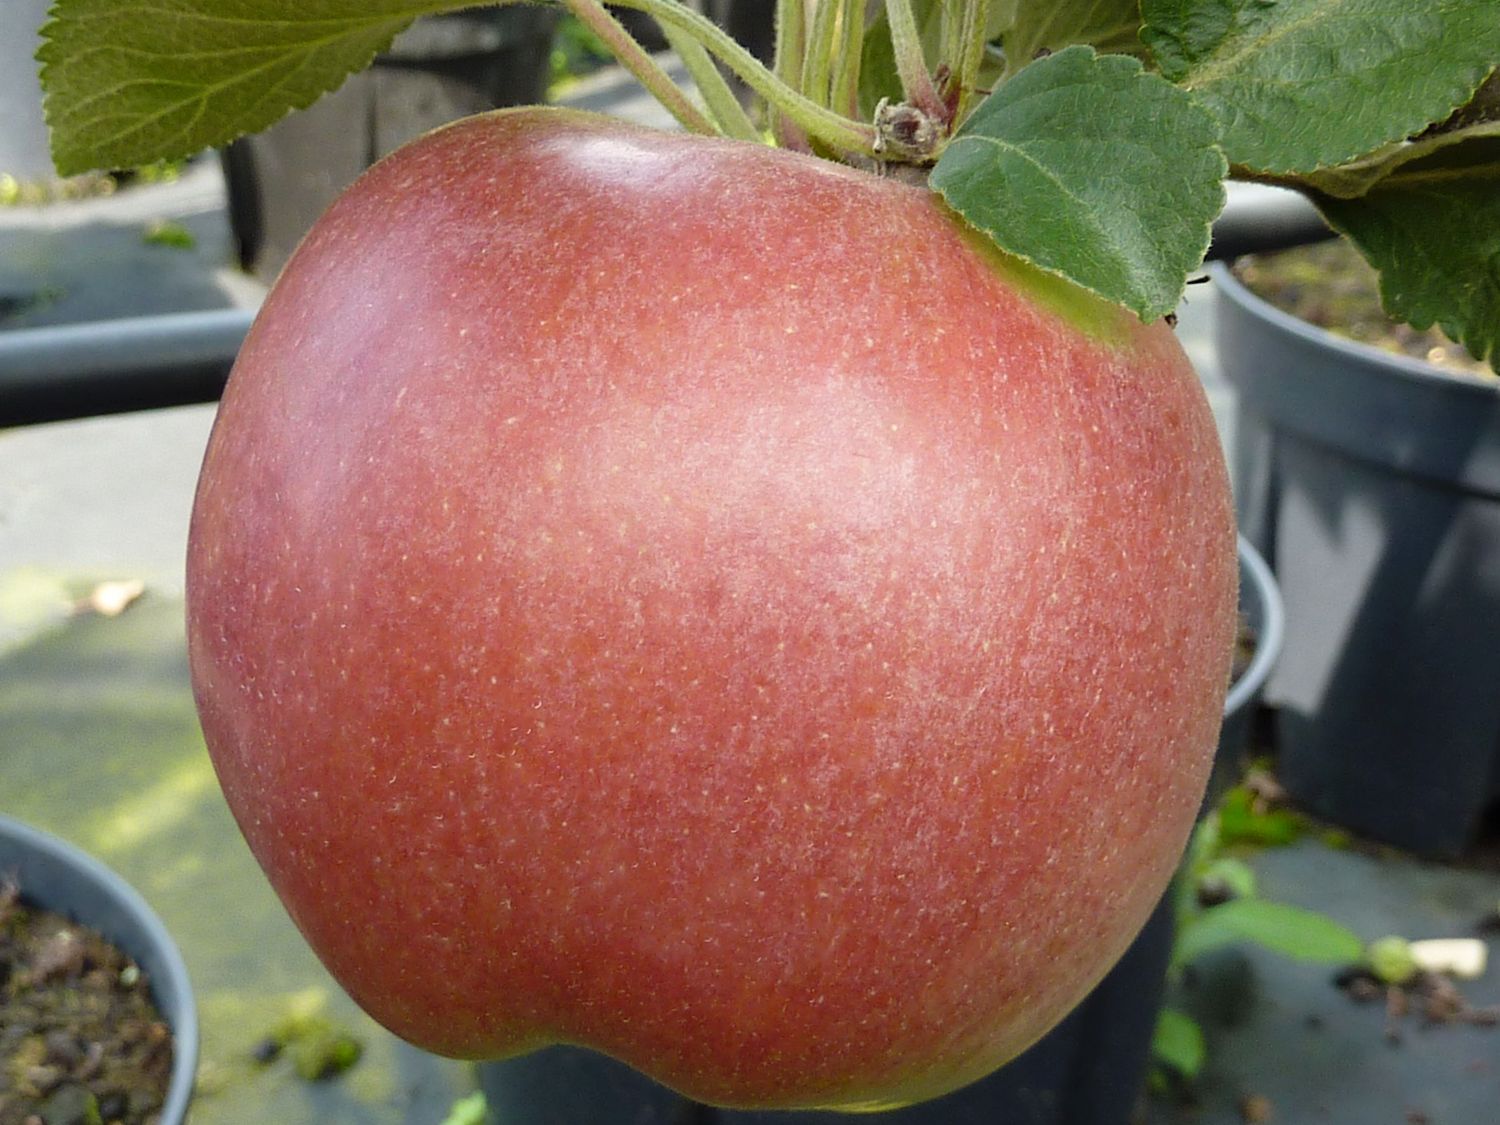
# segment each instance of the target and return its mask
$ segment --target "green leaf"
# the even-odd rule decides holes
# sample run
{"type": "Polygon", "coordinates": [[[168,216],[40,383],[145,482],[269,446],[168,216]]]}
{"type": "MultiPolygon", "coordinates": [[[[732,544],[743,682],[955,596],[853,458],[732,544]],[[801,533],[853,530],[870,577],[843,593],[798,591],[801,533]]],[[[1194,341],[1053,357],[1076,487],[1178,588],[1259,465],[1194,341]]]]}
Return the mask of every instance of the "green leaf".
{"type": "Polygon", "coordinates": [[[1292,810],[1281,808],[1261,809],[1253,792],[1244,785],[1231,788],[1225,795],[1219,809],[1221,842],[1226,846],[1239,843],[1268,846],[1281,846],[1291,843],[1301,834],[1304,823],[1302,818],[1292,810]]]}
{"type": "Polygon", "coordinates": [[[883,100],[896,100],[900,98],[901,89],[889,27],[882,7],[863,38],[858,83],[858,97],[860,112],[867,119],[872,118],[876,105],[883,100]]]}
{"type": "Polygon", "coordinates": [[[1159,1012],[1153,1035],[1151,1047],[1153,1057],[1161,1064],[1171,1068],[1184,1078],[1193,1079],[1201,1072],[1206,1056],[1205,1041],[1201,1026],[1192,1017],[1177,1009],[1164,1008],[1159,1012]]]}
{"type": "Polygon", "coordinates": [[[955,135],[931,173],[930,183],[959,214],[1009,252],[1134,311],[1143,321],[1158,318],[1177,306],[1188,273],[1200,263],[1208,245],[1211,222],[1223,207],[1225,165],[1213,119],[1184,91],[1145,71],[1137,60],[1076,45],[1031,64],[989,96],[955,135]]]}
{"type": "Polygon", "coordinates": [[[1217,857],[1222,848],[1219,810],[1212,810],[1195,826],[1186,851],[1183,866],[1184,870],[1195,873],[1205,867],[1217,857]]]}
{"type": "Polygon", "coordinates": [[[1001,39],[1012,72],[1020,70],[1041,52],[1054,52],[1075,44],[1091,45],[1102,52],[1141,55],[1146,50],[1139,37],[1141,22],[1138,0],[1058,0],[1050,3],[1022,4],[1001,39]]]}
{"type": "Polygon", "coordinates": [[[1189,920],[1179,931],[1172,954],[1172,964],[1180,968],[1211,950],[1245,942],[1252,943],[1297,960],[1337,964],[1354,963],[1363,955],[1364,945],[1354,933],[1326,916],[1286,904],[1256,899],[1237,899],[1206,910],[1189,920]]]}
{"type": "Polygon", "coordinates": [[[1489,136],[1440,150],[1421,160],[1409,161],[1355,200],[1319,196],[1314,200],[1332,226],[1349,237],[1379,271],[1382,301],[1390,315],[1423,329],[1436,324],[1476,357],[1500,369],[1500,137],[1489,136]]]}
{"type": "Polygon", "coordinates": [[[1199,883],[1217,884],[1227,889],[1234,898],[1251,898],[1256,895],[1258,883],[1253,869],[1246,862],[1233,857],[1221,856],[1206,866],[1199,877],[1199,883]]]}
{"type": "Polygon", "coordinates": [[[1500,137],[1500,121],[1488,121],[1475,124],[1459,130],[1425,133],[1418,138],[1385,146],[1357,160],[1301,176],[1301,184],[1324,194],[1345,199],[1357,198],[1369,192],[1374,186],[1406,165],[1430,156],[1446,148],[1487,137],[1500,137]]]}
{"type": "Polygon", "coordinates": [[[54,161],[60,174],[124,167],[188,155],[271,125],[291,109],[303,108],[365,66],[419,15],[463,6],[463,0],[57,0],[39,51],[54,161]]]}
{"type": "Polygon", "coordinates": [[[1465,102],[1500,60],[1500,16],[1492,0],[1177,0],[1142,0],[1143,36],[1164,76],[1194,91],[1223,122],[1225,151],[1232,163],[1265,172],[1296,173],[1339,164],[1416,133],[1444,118],[1465,102]]]}

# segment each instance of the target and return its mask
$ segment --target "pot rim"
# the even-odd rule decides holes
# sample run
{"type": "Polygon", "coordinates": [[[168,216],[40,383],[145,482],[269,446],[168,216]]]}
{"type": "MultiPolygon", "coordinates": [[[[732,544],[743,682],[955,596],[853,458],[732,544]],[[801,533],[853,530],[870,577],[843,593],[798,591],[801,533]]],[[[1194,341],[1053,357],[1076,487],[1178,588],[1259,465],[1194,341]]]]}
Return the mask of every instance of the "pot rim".
{"type": "MultiPolygon", "coordinates": [[[[173,1032],[173,1064],[167,1092],[159,1117],[164,1124],[185,1121],[194,1086],[199,1046],[198,1017],[188,972],[180,951],[163,922],[136,889],[119,874],[92,855],[61,838],[0,813],[0,845],[13,842],[16,851],[27,852],[77,873],[83,883],[136,927],[153,949],[152,994],[173,1032]]],[[[59,908],[23,885],[22,897],[48,910],[59,908]]],[[[84,925],[95,926],[96,922],[76,910],[60,910],[84,925]]],[[[100,931],[108,941],[119,940],[105,929],[100,931]]],[[[10,865],[0,857],[0,875],[10,865]]]]}
{"type": "Polygon", "coordinates": [[[1372,345],[1345,338],[1329,330],[1312,324],[1280,308],[1253,291],[1235,276],[1229,262],[1208,262],[1206,268],[1218,291],[1249,314],[1267,322],[1279,330],[1312,345],[1331,350],[1363,365],[1373,367],[1392,376],[1426,384],[1438,383],[1451,387],[1457,385],[1500,398],[1500,379],[1442,368],[1425,360],[1396,354],[1372,345]]]}
{"type": "Polygon", "coordinates": [[[1286,620],[1284,603],[1269,565],[1244,535],[1237,535],[1237,550],[1242,579],[1242,588],[1249,585],[1255,589],[1261,612],[1261,619],[1258,623],[1255,652],[1248,666],[1231,686],[1225,698],[1224,713],[1226,717],[1237,713],[1251,702],[1263,688],[1280,654],[1284,641],[1286,620]]]}

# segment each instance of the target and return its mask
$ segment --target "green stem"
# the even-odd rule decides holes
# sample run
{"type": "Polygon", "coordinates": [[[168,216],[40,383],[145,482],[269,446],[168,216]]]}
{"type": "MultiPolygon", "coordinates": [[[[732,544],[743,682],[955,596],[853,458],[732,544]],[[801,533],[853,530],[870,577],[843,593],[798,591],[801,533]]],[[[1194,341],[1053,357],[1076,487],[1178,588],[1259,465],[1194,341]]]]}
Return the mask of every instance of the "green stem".
{"type": "MultiPolygon", "coordinates": [[[[775,76],[789,88],[799,89],[807,53],[806,8],[804,0],[777,0],[775,12],[775,38],[773,68],[775,76]]],[[[811,151],[806,134],[774,107],[770,106],[770,116],[773,135],[782,147],[802,151],[811,151]]]]}
{"type": "Polygon", "coordinates": [[[570,12],[604,42],[618,62],[638,80],[672,115],[688,131],[716,136],[718,129],[688,98],[684,92],[598,0],[560,0],[570,12]]]}
{"type": "MultiPolygon", "coordinates": [[[[701,44],[777,111],[783,114],[802,131],[840,153],[876,156],[876,132],[873,126],[851,120],[815,102],[798,92],[770,71],[745,48],[710,20],[675,0],[614,0],[620,6],[645,11],[663,24],[680,28],[701,44]]],[[[596,0],[563,0],[571,6],[596,0]]]]}
{"type": "Polygon", "coordinates": [[[906,103],[924,113],[935,121],[944,120],[947,115],[946,108],[933,82],[922,48],[913,10],[909,0],[886,0],[886,9],[893,45],[897,70],[906,103]]]}
{"type": "Polygon", "coordinates": [[[964,46],[964,35],[969,27],[969,17],[974,6],[972,0],[940,0],[940,49],[939,60],[948,66],[951,74],[957,71],[964,46]]]}
{"type": "Polygon", "coordinates": [[[863,0],[842,0],[843,17],[843,39],[835,60],[831,82],[830,107],[853,119],[859,116],[859,87],[864,41],[865,21],[863,0]]]}
{"type": "Polygon", "coordinates": [[[959,51],[952,61],[958,95],[954,116],[954,123],[961,126],[980,94],[978,84],[986,53],[985,35],[991,14],[991,0],[965,0],[959,51]]]}
{"type": "Polygon", "coordinates": [[[830,85],[831,61],[838,29],[838,19],[842,4],[833,0],[817,0],[814,10],[812,27],[808,39],[808,45],[801,73],[800,91],[819,104],[832,108],[830,85]]]}
{"type": "Polygon", "coordinates": [[[762,137],[715,63],[704,47],[680,29],[663,24],[662,31],[672,49],[678,54],[702,95],[707,108],[722,134],[736,139],[760,142],[762,137]]]}

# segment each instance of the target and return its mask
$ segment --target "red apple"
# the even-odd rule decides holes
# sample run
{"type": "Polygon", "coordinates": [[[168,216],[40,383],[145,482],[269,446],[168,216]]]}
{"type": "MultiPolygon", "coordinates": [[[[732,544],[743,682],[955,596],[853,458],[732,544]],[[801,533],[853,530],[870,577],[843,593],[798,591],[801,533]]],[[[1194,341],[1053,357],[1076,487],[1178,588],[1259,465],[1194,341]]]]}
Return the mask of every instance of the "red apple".
{"type": "Polygon", "coordinates": [[[1235,546],[1222,451],[1201,388],[1168,325],[1148,325],[989,249],[927,190],[763,146],[649,132],[593,116],[528,109],[470,119],[422,138],[372,169],[317,223],[267,299],[232,374],[202,472],[189,549],[189,636],[194,684],[209,747],[238,824],[300,929],[351,995],[398,1035],[445,1055],[495,1058],[562,1041],[606,1052],[703,1101],[740,1106],[853,1106],[932,1097],[981,1076],[1031,1044],[1088,991],[1129,943],[1167,884],[1201,798],[1220,719],[1235,612],[1235,546]]]}

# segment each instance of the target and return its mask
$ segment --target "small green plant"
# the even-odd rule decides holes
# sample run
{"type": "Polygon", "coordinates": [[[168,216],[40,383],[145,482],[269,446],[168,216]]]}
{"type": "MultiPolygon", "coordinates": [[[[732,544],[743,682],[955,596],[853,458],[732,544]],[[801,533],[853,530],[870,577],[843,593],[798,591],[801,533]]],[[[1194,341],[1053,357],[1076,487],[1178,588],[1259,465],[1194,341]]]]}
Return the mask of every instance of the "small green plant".
{"type": "Polygon", "coordinates": [[[157,219],[147,224],[142,233],[142,240],[149,245],[154,245],[177,249],[193,249],[197,242],[196,237],[190,229],[181,223],[169,220],[157,219]]]}
{"type": "MultiPolygon", "coordinates": [[[[1367,958],[1366,946],[1357,935],[1324,914],[1260,897],[1255,870],[1234,849],[1241,846],[1285,846],[1301,836],[1308,826],[1300,814],[1261,801],[1249,785],[1232,788],[1219,807],[1203,819],[1194,832],[1176,888],[1177,929],[1170,963],[1174,975],[1208,952],[1238,944],[1255,944],[1292,959],[1335,965],[1350,965],[1367,958]]],[[[1205,1040],[1198,1022],[1181,1010],[1167,1006],[1160,1014],[1153,1039],[1153,1055],[1158,1067],[1190,1081],[1200,1073],[1206,1058],[1205,1040]]],[[[1159,1072],[1155,1077],[1158,1086],[1165,1080],[1159,1072]]]]}
{"type": "MultiPolygon", "coordinates": [[[[1216,812],[1205,818],[1195,831],[1179,888],[1177,935],[1171,964],[1178,970],[1209,951],[1240,941],[1250,941],[1295,959],[1345,964],[1360,959],[1365,946],[1353,933],[1320,913],[1261,898],[1253,868],[1243,859],[1225,850],[1237,840],[1224,834],[1222,813],[1216,812]]],[[[1239,802],[1232,792],[1230,806],[1239,802]]],[[[1291,843],[1290,836],[1274,842],[1291,843]]]]}
{"type": "MultiPolygon", "coordinates": [[[[1311,835],[1327,848],[1348,848],[1350,838],[1340,830],[1329,829],[1285,805],[1281,789],[1267,771],[1255,767],[1196,828],[1176,883],[1177,930],[1170,962],[1172,974],[1180,974],[1207,952],[1234,945],[1255,944],[1287,958],[1341,967],[1335,982],[1357,1001],[1386,997],[1389,1011],[1419,1010],[1429,1023],[1464,1022],[1490,1026],[1500,1021],[1500,1010],[1472,1006],[1449,978],[1470,979],[1483,974],[1487,958],[1484,941],[1472,938],[1441,938],[1413,941],[1398,935],[1384,935],[1364,944],[1358,936],[1324,914],[1261,898],[1254,870],[1244,857],[1254,849],[1287,845],[1311,835]]],[[[1160,1012],[1153,1039],[1152,1089],[1169,1089],[1173,1079],[1190,1082],[1200,1074],[1208,1055],[1203,1029],[1190,1014],[1169,1006],[1160,1012]]]]}
{"type": "Polygon", "coordinates": [[[363,1043],[351,1030],[337,1022],[318,1009],[299,1009],[288,1014],[274,1026],[255,1052],[257,1061],[265,1066],[284,1056],[290,1059],[294,1074],[306,1081],[321,1081],[341,1075],[358,1063],[364,1052],[363,1043]]]}

